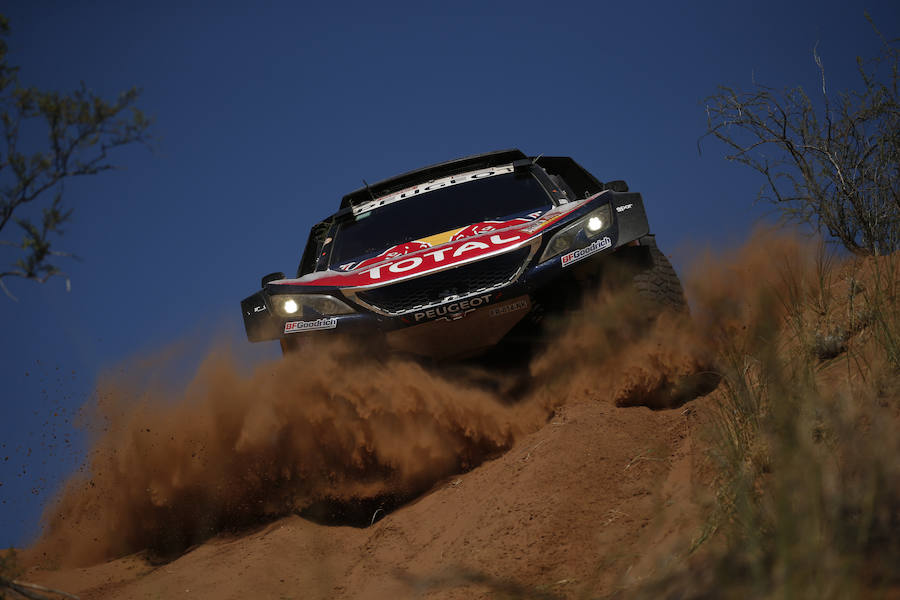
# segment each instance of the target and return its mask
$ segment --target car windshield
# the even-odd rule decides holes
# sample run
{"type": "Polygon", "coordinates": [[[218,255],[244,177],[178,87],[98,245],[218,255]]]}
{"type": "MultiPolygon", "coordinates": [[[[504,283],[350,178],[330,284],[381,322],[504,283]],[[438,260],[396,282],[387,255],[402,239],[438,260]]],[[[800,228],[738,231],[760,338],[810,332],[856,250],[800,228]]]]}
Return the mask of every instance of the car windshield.
{"type": "Polygon", "coordinates": [[[512,173],[507,173],[435,190],[383,206],[340,224],[334,238],[330,263],[335,265],[381,252],[391,247],[483,221],[508,219],[551,208],[550,197],[533,175],[522,176],[512,173]]]}

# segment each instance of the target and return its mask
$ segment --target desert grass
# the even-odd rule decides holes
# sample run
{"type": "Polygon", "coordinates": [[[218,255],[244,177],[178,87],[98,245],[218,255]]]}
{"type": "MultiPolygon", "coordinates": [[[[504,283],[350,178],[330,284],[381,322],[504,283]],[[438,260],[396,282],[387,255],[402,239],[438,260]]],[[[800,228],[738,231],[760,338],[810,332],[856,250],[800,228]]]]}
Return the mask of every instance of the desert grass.
{"type": "Polygon", "coordinates": [[[705,531],[679,569],[632,593],[638,597],[719,598],[850,598],[895,597],[900,593],[900,351],[900,311],[897,304],[900,257],[892,256],[855,260],[838,260],[821,246],[812,254],[794,253],[773,256],[772,276],[761,280],[746,301],[754,318],[721,332],[716,341],[721,380],[708,434],[710,460],[715,465],[714,501],[705,531]]]}

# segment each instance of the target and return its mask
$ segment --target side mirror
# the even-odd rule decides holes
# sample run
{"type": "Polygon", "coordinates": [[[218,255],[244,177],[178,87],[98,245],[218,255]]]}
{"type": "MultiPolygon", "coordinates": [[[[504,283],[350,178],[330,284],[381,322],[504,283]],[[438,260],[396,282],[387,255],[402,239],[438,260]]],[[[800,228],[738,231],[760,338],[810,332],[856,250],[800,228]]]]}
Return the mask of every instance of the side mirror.
{"type": "Polygon", "coordinates": [[[266,275],[262,277],[261,282],[261,287],[265,288],[268,282],[286,278],[284,272],[274,272],[266,275]]]}
{"type": "Polygon", "coordinates": [[[615,192],[628,192],[629,189],[627,183],[623,180],[613,180],[615,181],[610,181],[605,184],[604,188],[611,190],[615,192]]]}
{"type": "Polygon", "coordinates": [[[531,169],[536,162],[531,159],[520,159],[512,162],[514,172],[518,174],[522,174],[529,173],[531,169]]]}

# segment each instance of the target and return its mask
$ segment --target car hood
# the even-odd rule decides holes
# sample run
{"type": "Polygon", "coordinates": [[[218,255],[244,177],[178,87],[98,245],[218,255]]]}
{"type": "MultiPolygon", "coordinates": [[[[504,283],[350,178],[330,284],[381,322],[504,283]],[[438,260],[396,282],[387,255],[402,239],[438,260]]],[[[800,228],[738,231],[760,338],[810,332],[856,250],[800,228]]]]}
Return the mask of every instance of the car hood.
{"type": "Polygon", "coordinates": [[[277,280],[267,284],[277,292],[285,292],[284,286],[311,288],[329,287],[362,288],[376,287],[457,266],[494,255],[503,253],[525,245],[541,235],[545,229],[591,202],[596,195],[581,201],[564,204],[531,218],[519,218],[506,221],[487,221],[476,223],[431,237],[412,241],[388,248],[377,256],[358,262],[347,263],[338,267],[305,275],[299,278],[277,280]]]}

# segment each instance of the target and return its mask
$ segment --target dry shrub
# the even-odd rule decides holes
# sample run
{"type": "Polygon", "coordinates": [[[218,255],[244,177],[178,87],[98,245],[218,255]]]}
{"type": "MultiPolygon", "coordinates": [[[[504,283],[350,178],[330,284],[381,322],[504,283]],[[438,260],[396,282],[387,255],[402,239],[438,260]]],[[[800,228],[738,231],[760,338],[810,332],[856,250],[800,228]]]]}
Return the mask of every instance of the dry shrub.
{"type": "Polygon", "coordinates": [[[689,287],[701,326],[711,335],[723,379],[710,438],[711,456],[717,466],[716,502],[705,547],[673,573],[634,593],[639,596],[671,595],[690,598],[731,597],[849,598],[900,590],[900,430],[900,365],[897,361],[898,311],[895,303],[899,256],[842,260],[827,255],[821,245],[800,243],[793,237],[759,232],[742,251],[719,260],[707,260],[689,287]],[[827,351],[822,346],[829,337],[840,339],[827,351]]]}

